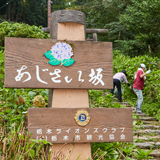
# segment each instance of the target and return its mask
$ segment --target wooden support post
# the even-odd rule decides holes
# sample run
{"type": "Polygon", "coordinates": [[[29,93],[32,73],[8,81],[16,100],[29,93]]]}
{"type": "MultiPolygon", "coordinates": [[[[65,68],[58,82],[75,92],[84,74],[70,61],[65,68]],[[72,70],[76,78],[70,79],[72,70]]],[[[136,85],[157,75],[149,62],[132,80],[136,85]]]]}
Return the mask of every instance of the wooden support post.
{"type": "MultiPolygon", "coordinates": [[[[51,34],[51,39],[64,40],[85,41],[85,14],[79,11],[74,11],[66,10],[64,11],[57,11],[52,13],[51,16],[51,28],[50,26],[51,34]]],[[[52,106],[54,108],[79,108],[83,106],[87,108],[89,107],[89,99],[88,90],[68,89],[54,89],[53,91],[52,106]]],[[[79,160],[84,160],[88,158],[91,158],[91,147],[90,143],[85,143],[87,144],[54,144],[52,147],[52,155],[51,159],[57,156],[56,154],[59,154],[60,151],[65,156],[69,155],[68,159],[72,160],[76,160],[79,155],[80,155],[79,160]]]]}
{"type": "Polygon", "coordinates": [[[51,8],[51,0],[48,0],[48,27],[50,27],[50,20],[51,8]]]}
{"type": "Polygon", "coordinates": [[[97,41],[97,33],[93,33],[93,37],[94,41],[97,41]]]}

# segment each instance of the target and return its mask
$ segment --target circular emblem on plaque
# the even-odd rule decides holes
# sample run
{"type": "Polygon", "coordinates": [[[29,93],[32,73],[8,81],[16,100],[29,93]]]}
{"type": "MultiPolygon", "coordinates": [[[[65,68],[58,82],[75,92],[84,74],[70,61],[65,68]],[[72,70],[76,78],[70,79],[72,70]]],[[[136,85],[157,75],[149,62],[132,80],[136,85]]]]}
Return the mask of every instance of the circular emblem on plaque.
{"type": "Polygon", "coordinates": [[[74,118],[76,121],[78,125],[83,126],[87,125],[89,122],[90,118],[89,113],[85,110],[78,110],[74,118]]]}

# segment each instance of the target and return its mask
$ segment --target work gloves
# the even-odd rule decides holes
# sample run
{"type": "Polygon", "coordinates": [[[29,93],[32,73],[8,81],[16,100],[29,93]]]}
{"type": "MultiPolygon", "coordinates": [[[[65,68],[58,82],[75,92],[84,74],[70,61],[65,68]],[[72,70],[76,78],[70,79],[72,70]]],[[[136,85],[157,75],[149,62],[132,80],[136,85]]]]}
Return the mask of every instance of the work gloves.
{"type": "Polygon", "coordinates": [[[151,71],[152,70],[149,70],[145,73],[149,74],[151,71]]]}

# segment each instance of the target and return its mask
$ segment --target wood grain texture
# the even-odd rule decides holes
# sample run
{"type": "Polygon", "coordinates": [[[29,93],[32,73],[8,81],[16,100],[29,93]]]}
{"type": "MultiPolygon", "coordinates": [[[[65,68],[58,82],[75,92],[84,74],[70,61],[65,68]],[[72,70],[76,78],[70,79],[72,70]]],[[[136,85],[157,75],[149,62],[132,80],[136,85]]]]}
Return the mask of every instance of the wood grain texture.
{"type": "Polygon", "coordinates": [[[76,41],[76,40],[80,41],[84,41],[85,37],[84,25],[77,23],[68,22],[66,23],[58,23],[58,33],[61,33],[57,35],[57,39],[60,40],[65,40],[63,39],[69,40],[76,41]]]}
{"type": "Polygon", "coordinates": [[[47,141],[54,143],[73,143],[104,142],[132,142],[133,140],[132,109],[130,108],[80,108],[88,111],[89,115],[90,115],[90,119],[89,123],[85,126],[79,126],[76,122],[74,118],[78,110],[81,110],[77,108],[68,109],[70,108],[50,108],[46,109],[42,108],[29,108],[28,112],[28,116],[29,132],[33,132],[32,137],[33,139],[42,137],[46,138],[47,136],[47,141]],[[37,129],[42,129],[42,133],[37,135],[37,129]],[[52,140],[52,136],[57,136],[57,141],[52,140]],[[47,133],[47,129],[52,129],[51,133],[47,133]],[[76,135],[80,135],[80,139],[76,140],[76,135]],[[92,139],[87,139],[88,135],[92,135],[92,139]],[[66,135],[68,138],[66,141],[64,138],[66,135]],[[57,131],[60,129],[62,131],[57,131]],[[79,132],[76,130],[79,129],[79,132]]]}
{"type": "MultiPolygon", "coordinates": [[[[82,106],[88,108],[89,108],[89,99],[88,90],[84,89],[55,89],[53,90],[52,107],[55,108],[81,108],[82,106]]],[[[51,147],[52,151],[52,153],[51,160],[55,157],[59,155],[60,151],[65,158],[68,154],[69,155],[68,159],[71,160],[75,160],[80,154],[79,160],[84,160],[88,158],[92,159],[91,158],[91,144],[89,143],[73,143],[71,144],[67,143],[64,143],[60,144],[55,144],[51,147]]],[[[63,118],[59,117],[57,118],[61,119],[63,118]]]]}
{"type": "Polygon", "coordinates": [[[70,144],[64,143],[66,144],[54,144],[52,147],[51,153],[51,157],[50,160],[56,159],[56,158],[60,160],[66,159],[67,156],[68,160],[77,160],[78,157],[78,160],[87,160],[89,157],[91,160],[92,155],[91,157],[91,145],[90,143],[86,143],[80,144],[82,143],[77,144],[77,143],[70,144]]]}
{"type": "MultiPolygon", "coordinates": [[[[58,23],[71,23],[69,22],[76,24],[83,24],[84,28],[86,28],[86,17],[84,13],[80,11],[66,10],[57,10],[59,11],[55,11],[51,13],[51,26],[49,30],[50,30],[50,35],[51,39],[59,39],[57,38],[58,32],[58,23]]],[[[82,35],[86,35],[86,30],[82,31],[84,32],[81,32],[82,35]]],[[[69,37],[64,37],[67,38],[69,37]]],[[[85,36],[84,39],[85,41],[85,36]]],[[[72,32],[71,34],[73,34],[72,32]]],[[[71,38],[70,40],[72,40],[71,38]]],[[[73,27],[72,28],[73,30],[73,27]]]]}
{"type": "Polygon", "coordinates": [[[54,108],[81,108],[82,106],[85,107],[89,107],[89,99],[88,90],[84,90],[78,89],[80,90],[70,89],[54,89],[53,92],[52,106],[54,106],[54,108]]]}
{"type": "Polygon", "coordinates": [[[51,49],[51,47],[57,42],[54,42],[50,39],[36,39],[18,38],[14,38],[6,37],[5,40],[5,87],[8,88],[57,88],[92,89],[113,89],[113,80],[112,57],[112,44],[109,42],[101,42],[69,41],[70,44],[74,44],[74,49],[73,49],[75,62],[72,66],[68,67],[60,66],[53,66],[47,63],[50,61],[43,55],[46,51],[51,49]],[[101,73],[103,75],[102,79],[105,85],[103,86],[100,82],[96,85],[92,84],[93,83],[88,81],[90,80],[89,74],[91,73],[91,69],[94,69],[96,76],[97,74],[96,69],[101,68],[103,69],[101,73]],[[20,69],[24,64],[28,67],[22,72],[29,72],[32,78],[30,81],[22,82],[29,77],[25,74],[20,81],[16,82],[14,78],[18,75],[17,70],[20,69]],[[51,80],[52,76],[49,75],[49,72],[54,72],[55,69],[61,69],[60,77],[61,83],[55,83],[51,80]],[[39,68],[39,77],[44,81],[49,84],[45,84],[38,81],[36,75],[36,66],[40,67],[39,68]],[[82,79],[84,79],[84,82],[78,82],[79,73],[77,73],[79,70],[82,71],[82,79]],[[66,83],[65,78],[67,76],[73,80],[69,83],[66,83]],[[48,71],[42,71],[42,69],[48,69],[48,71]]]}

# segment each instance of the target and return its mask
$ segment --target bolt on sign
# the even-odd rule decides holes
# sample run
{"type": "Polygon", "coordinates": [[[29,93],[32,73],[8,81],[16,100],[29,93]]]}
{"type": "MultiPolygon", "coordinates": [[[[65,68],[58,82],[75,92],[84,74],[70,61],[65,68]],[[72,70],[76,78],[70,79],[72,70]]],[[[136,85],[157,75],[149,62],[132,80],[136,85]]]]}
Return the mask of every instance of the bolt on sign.
{"type": "Polygon", "coordinates": [[[6,37],[5,40],[5,87],[8,88],[54,88],[95,89],[113,89],[113,85],[112,52],[112,46],[110,42],[101,42],[69,41],[59,41],[48,39],[39,39],[17,38],[6,37]]]}
{"type": "Polygon", "coordinates": [[[120,142],[133,141],[132,120],[132,110],[129,108],[90,108],[83,108],[79,109],[75,108],[69,109],[71,108],[50,108],[46,109],[42,108],[29,108],[28,112],[29,116],[30,114],[28,123],[29,127],[29,132],[33,133],[32,138],[40,140],[44,139],[49,142],[54,143],[73,143],[96,142],[120,142]],[[63,120],[59,119],[59,117],[63,117],[63,120]]]}

